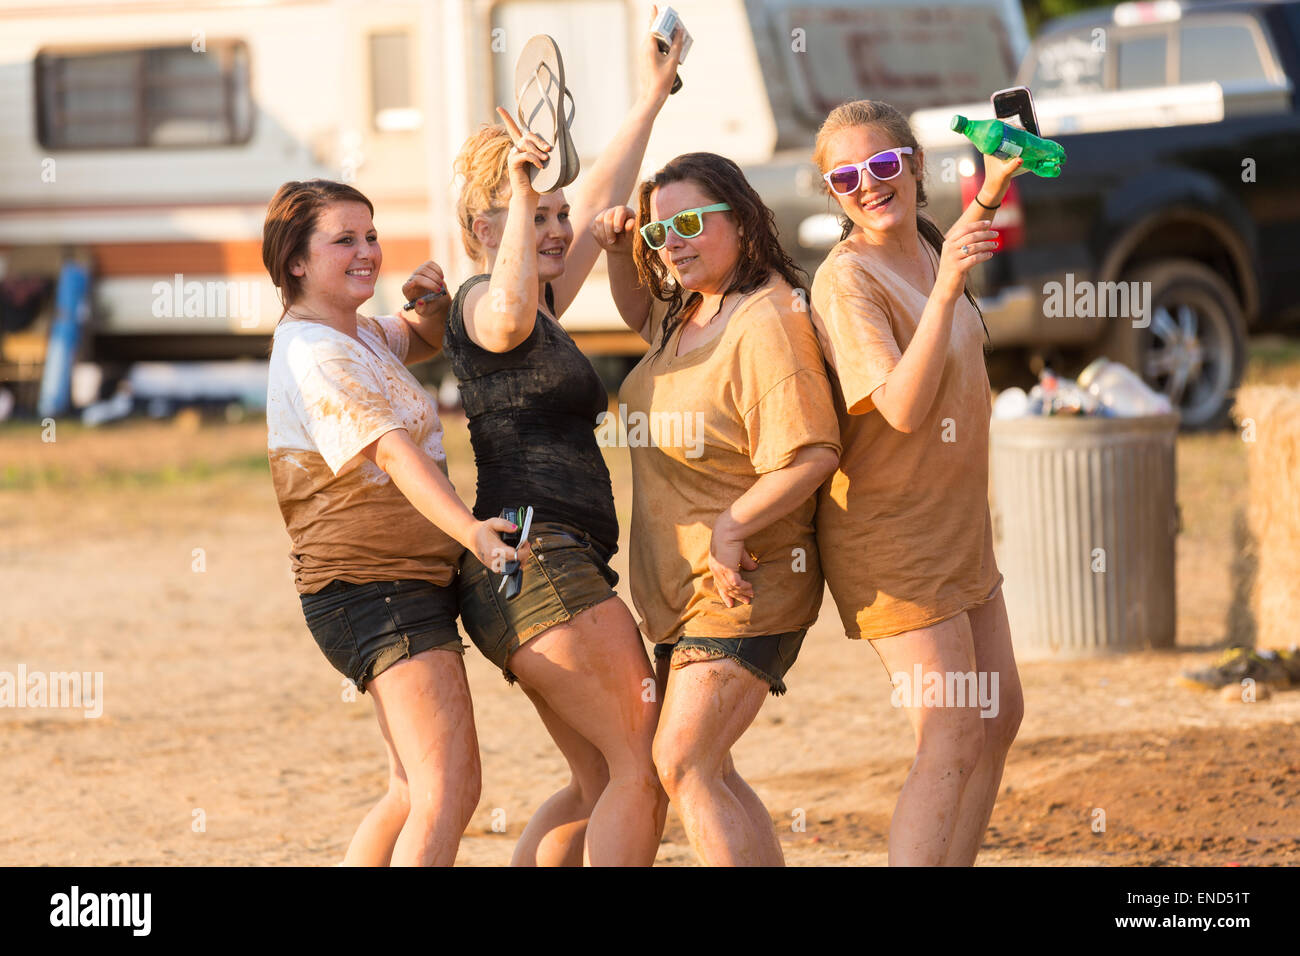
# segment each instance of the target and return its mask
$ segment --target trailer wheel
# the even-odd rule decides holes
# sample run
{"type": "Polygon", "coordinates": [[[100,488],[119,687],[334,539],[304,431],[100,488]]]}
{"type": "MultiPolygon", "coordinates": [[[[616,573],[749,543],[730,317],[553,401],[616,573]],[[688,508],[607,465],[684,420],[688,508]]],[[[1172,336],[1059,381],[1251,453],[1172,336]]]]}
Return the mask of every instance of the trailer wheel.
{"type": "Polygon", "coordinates": [[[1122,277],[1124,282],[1149,283],[1149,325],[1140,329],[1127,319],[1115,319],[1097,351],[1136,370],[1151,387],[1167,396],[1180,413],[1185,430],[1219,429],[1230,424],[1231,406],[1243,372],[1246,347],[1242,307],[1224,280],[1205,265],[1193,260],[1167,259],[1140,265],[1122,277]]]}

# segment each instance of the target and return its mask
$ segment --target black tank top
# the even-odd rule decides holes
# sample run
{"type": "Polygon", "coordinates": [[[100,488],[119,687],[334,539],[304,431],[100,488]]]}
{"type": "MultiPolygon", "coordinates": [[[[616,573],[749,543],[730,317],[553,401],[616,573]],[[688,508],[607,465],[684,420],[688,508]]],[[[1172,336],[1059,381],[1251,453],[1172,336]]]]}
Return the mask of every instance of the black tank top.
{"type": "MultiPolygon", "coordinates": [[[[477,468],[477,498],[473,514],[480,520],[498,516],[504,507],[534,506],[534,522],[563,522],[585,533],[608,556],[617,549],[618,527],[609,474],[594,435],[598,414],[608,411],[608,395],[595,369],[560,325],[539,311],[531,335],[522,343],[507,353],[492,353],[471,341],[464,325],[464,303],[470,288],[491,278],[484,273],[464,281],[452,303],[444,337],[444,349],[459,384],[477,468]]],[[[548,306],[553,302],[549,284],[546,288],[548,306]]]]}

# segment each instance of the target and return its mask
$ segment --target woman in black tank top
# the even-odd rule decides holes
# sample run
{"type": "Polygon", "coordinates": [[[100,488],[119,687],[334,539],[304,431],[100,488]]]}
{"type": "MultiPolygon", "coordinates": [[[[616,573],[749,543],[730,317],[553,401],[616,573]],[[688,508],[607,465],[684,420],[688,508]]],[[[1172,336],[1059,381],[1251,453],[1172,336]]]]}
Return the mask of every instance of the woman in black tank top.
{"type": "Polygon", "coordinates": [[[495,353],[474,345],[464,329],[464,301],[491,278],[486,274],[467,279],[457,294],[449,314],[443,346],[459,382],[478,469],[475,515],[483,519],[499,516],[503,508],[532,505],[537,521],[560,522],[586,532],[607,560],[617,548],[618,529],[610,478],[592,430],[599,416],[608,409],[608,393],[591,364],[560,325],[539,309],[530,336],[507,353],[495,353]]]}
{"type": "Polygon", "coordinates": [[[669,95],[681,50],[681,33],[665,55],[647,33],[641,47],[642,92],[605,152],[585,174],[575,205],[576,235],[562,191],[540,195],[530,186],[529,163],[541,167],[548,147],[537,135],[520,131],[506,111],[497,110],[509,128],[485,127],[463,146],[455,168],[465,181],[457,207],[464,245],[482,271],[460,287],[449,316],[443,345],[460,384],[479,474],[475,514],[497,516],[503,508],[533,507],[534,514],[520,592],[507,599],[500,576],[473,558],[462,562],[459,581],[462,621],[474,642],[510,681],[519,681],[569,764],[573,780],[532,814],[511,861],[518,865],[651,865],[656,855],[668,805],[650,755],[659,710],[649,658],[630,610],[611,588],[618,580],[606,563],[617,547],[618,529],[609,476],[594,434],[609,399],[594,369],[557,320],[574,299],[601,250],[590,230],[597,213],[631,194],[654,118],[669,95]]]}

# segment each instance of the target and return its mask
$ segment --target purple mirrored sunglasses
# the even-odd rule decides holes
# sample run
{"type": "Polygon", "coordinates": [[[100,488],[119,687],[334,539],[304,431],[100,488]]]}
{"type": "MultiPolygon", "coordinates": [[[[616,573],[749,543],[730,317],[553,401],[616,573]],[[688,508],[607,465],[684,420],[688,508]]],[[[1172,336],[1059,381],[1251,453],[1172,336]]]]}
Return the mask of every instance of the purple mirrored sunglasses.
{"type": "Polygon", "coordinates": [[[882,151],[861,162],[837,167],[823,176],[832,191],[839,196],[857,191],[861,184],[861,172],[866,169],[876,181],[886,181],[897,177],[902,171],[902,154],[912,154],[912,147],[901,147],[882,151]]]}

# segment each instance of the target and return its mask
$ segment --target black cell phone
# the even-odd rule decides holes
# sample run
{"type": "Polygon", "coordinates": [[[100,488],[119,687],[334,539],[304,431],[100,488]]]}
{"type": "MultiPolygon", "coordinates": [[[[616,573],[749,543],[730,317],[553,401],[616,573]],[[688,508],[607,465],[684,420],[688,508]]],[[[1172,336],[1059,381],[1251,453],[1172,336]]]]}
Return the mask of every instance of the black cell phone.
{"type": "Polygon", "coordinates": [[[1026,87],[1018,86],[995,92],[991,98],[996,117],[1019,127],[1036,136],[1041,136],[1030,90],[1026,87]]]}

